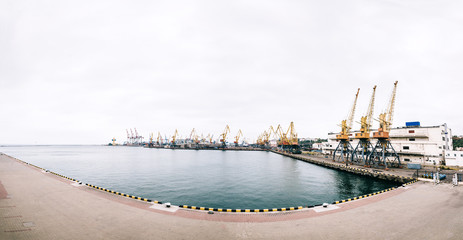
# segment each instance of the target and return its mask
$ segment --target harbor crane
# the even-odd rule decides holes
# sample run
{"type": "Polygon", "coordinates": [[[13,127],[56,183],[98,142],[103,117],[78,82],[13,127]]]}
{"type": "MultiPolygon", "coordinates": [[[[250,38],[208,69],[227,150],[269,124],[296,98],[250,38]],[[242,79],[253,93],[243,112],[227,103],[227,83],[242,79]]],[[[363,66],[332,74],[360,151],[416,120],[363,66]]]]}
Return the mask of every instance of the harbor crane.
{"type": "Polygon", "coordinates": [[[348,162],[351,158],[354,151],[349,139],[350,130],[352,129],[352,124],[355,112],[356,105],[360,88],[358,88],[352,107],[348,115],[347,119],[341,121],[341,130],[340,134],[336,135],[336,139],[340,142],[339,143],[335,150],[333,154],[333,159],[334,161],[338,160],[342,162],[346,162],[347,165],[349,163],[348,162]]]}
{"type": "Polygon", "coordinates": [[[199,144],[198,136],[195,130],[195,128],[193,128],[190,134],[189,140],[192,142],[196,144],[199,144]]]}
{"type": "Polygon", "coordinates": [[[130,139],[130,144],[134,144],[135,138],[135,136],[132,130],[133,129],[130,129],[131,137],[130,136],[131,141],[130,139]]]}
{"type": "Polygon", "coordinates": [[[227,124],[223,132],[220,136],[220,142],[222,143],[222,147],[225,148],[226,146],[226,144],[227,134],[230,133],[230,129],[228,125],[227,124]]]}
{"type": "Polygon", "coordinates": [[[127,137],[127,144],[131,143],[130,142],[130,135],[128,131],[128,129],[126,129],[127,137]]]}
{"type": "MultiPolygon", "coordinates": [[[[277,134],[274,129],[273,126],[270,126],[268,130],[264,131],[260,137],[261,142],[262,143],[258,145],[262,145],[266,148],[269,148],[270,139],[272,135],[272,134],[276,136],[277,134]]],[[[277,138],[279,137],[278,135],[277,138]]]]}
{"type": "Polygon", "coordinates": [[[149,145],[150,147],[153,146],[153,142],[154,134],[152,133],[150,133],[149,141],[149,145]]]}
{"type": "Polygon", "coordinates": [[[401,164],[399,156],[391,144],[389,134],[391,127],[393,119],[394,108],[398,81],[395,81],[393,89],[390,98],[387,109],[383,113],[379,114],[379,126],[378,131],[373,133],[373,138],[377,140],[376,144],[369,158],[369,163],[370,163],[376,166],[380,165],[384,165],[385,169],[388,170],[388,165],[391,167],[400,167],[401,164]]]}
{"type": "MultiPolygon", "coordinates": [[[[298,141],[297,134],[295,130],[294,124],[292,121],[287,131],[285,133],[282,129],[281,125],[278,125],[277,129],[274,132],[278,139],[277,143],[279,147],[283,150],[292,152],[293,153],[300,153],[300,147],[298,143],[298,141]]],[[[268,133],[268,137],[270,137],[270,133],[268,133]]],[[[272,129],[273,131],[273,126],[272,129]]]]}
{"type": "Polygon", "coordinates": [[[353,152],[352,159],[353,162],[360,163],[364,165],[367,165],[368,160],[373,148],[371,141],[370,142],[371,123],[374,110],[375,94],[377,85],[373,86],[373,90],[367,111],[365,115],[361,117],[360,123],[361,127],[360,128],[360,132],[355,134],[355,138],[359,141],[353,152]]]}
{"type": "Polygon", "coordinates": [[[172,137],[171,145],[174,146],[176,145],[176,141],[178,136],[178,131],[176,128],[174,135],[172,137]]]}
{"type": "Polygon", "coordinates": [[[244,136],[243,135],[241,129],[240,129],[237,134],[237,136],[235,136],[235,139],[234,143],[236,147],[239,145],[239,141],[240,137],[244,136]]]}
{"type": "Polygon", "coordinates": [[[257,139],[256,142],[257,145],[264,145],[264,141],[263,139],[265,134],[266,134],[265,130],[264,133],[260,134],[257,139]]]}
{"type": "Polygon", "coordinates": [[[157,141],[157,145],[161,146],[163,143],[163,139],[159,131],[158,132],[157,141]]]}

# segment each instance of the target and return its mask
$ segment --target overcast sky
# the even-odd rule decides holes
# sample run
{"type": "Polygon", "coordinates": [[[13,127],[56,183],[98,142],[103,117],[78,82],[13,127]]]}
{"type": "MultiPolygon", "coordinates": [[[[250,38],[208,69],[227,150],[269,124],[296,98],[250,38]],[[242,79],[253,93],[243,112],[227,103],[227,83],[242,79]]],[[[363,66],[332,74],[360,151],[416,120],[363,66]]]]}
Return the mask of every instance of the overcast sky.
{"type": "Polygon", "coordinates": [[[356,121],[365,113],[373,86],[378,84],[375,116],[385,109],[395,80],[399,80],[393,127],[404,126],[406,121],[419,121],[426,126],[447,123],[455,135],[463,135],[461,102],[463,66],[463,1],[386,1],[334,1],[238,1],[70,1],[66,0],[36,1],[2,0],[0,6],[0,144],[103,144],[115,137],[122,143],[126,137],[125,129],[135,127],[147,138],[150,132],[171,136],[177,128],[184,137],[194,128],[201,133],[219,135],[228,123],[234,136],[240,128],[246,137],[253,140],[271,125],[282,124],[286,129],[292,120],[300,137],[326,137],[328,132],[339,131],[339,124],[349,111],[357,88],[361,88],[355,117],[356,121]]]}

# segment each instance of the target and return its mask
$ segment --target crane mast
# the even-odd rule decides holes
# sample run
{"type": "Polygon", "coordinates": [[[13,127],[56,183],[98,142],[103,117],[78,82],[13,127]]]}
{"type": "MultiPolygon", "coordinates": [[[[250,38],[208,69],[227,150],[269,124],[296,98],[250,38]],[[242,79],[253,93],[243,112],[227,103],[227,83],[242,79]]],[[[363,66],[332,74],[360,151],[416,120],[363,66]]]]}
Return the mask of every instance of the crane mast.
{"type": "Polygon", "coordinates": [[[384,166],[387,171],[388,166],[395,167],[401,167],[400,157],[399,156],[393,147],[390,141],[389,134],[391,127],[393,118],[395,102],[396,98],[396,93],[398,81],[395,81],[389,102],[386,111],[380,114],[379,115],[379,126],[378,131],[373,133],[373,138],[377,139],[376,145],[373,150],[368,159],[368,162],[376,166],[384,166]]]}
{"type": "Polygon", "coordinates": [[[178,136],[178,131],[176,128],[174,135],[173,134],[171,143],[172,145],[176,145],[176,140],[178,136]]]}
{"type": "Polygon", "coordinates": [[[230,132],[230,129],[228,125],[227,124],[223,132],[220,136],[221,136],[220,141],[221,143],[222,141],[222,147],[225,147],[226,145],[227,134],[230,132]]]}
{"type": "Polygon", "coordinates": [[[359,87],[356,93],[353,104],[351,109],[346,119],[341,121],[341,129],[340,134],[336,135],[336,139],[339,140],[339,143],[335,150],[333,154],[333,161],[336,161],[337,159],[342,162],[345,162],[347,166],[349,159],[350,161],[354,153],[354,149],[350,143],[349,138],[350,130],[352,129],[352,125],[356,107],[356,105],[360,89],[359,87]]]}
{"type": "Polygon", "coordinates": [[[355,133],[355,138],[360,139],[368,139],[370,138],[371,124],[372,117],[374,110],[375,95],[376,89],[376,84],[373,88],[373,90],[369,104],[366,115],[361,117],[360,125],[361,123],[360,133],[355,133]]]}
{"type": "Polygon", "coordinates": [[[236,137],[235,138],[235,142],[234,140],[235,146],[238,146],[240,137],[242,137],[242,132],[240,128],[239,130],[236,137]]]}
{"type": "Polygon", "coordinates": [[[355,138],[359,140],[359,141],[353,152],[352,157],[352,162],[360,163],[366,166],[367,164],[368,158],[372,151],[373,147],[370,141],[371,121],[374,110],[375,94],[377,85],[373,86],[373,90],[367,111],[365,116],[362,116],[360,122],[361,126],[360,128],[360,132],[355,134],[355,138]]]}
{"type": "Polygon", "coordinates": [[[348,116],[347,119],[341,121],[341,131],[339,135],[335,135],[338,140],[346,140],[349,138],[349,134],[352,127],[353,120],[355,112],[357,100],[358,98],[360,88],[359,87],[355,96],[353,104],[348,116]]]}

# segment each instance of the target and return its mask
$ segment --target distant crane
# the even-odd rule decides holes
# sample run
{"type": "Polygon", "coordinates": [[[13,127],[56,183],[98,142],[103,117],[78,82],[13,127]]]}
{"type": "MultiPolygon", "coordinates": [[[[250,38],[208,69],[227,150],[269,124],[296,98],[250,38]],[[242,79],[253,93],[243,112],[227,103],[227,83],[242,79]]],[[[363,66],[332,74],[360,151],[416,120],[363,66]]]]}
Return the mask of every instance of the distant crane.
{"type": "Polygon", "coordinates": [[[159,131],[158,132],[157,141],[157,145],[159,145],[159,146],[163,144],[163,140],[161,135],[159,131]]]}
{"type": "Polygon", "coordinates": [[[373,138],[377,139],[377,142],[369,158],[369,163],[376,165],[384,165],[386,170],[388,169],[388,164],[392,167],[400,167],[401,164],[399,156],[392,146],[390,142],[389,133],[391,128],[393,117],[395,101],[396,96],[396,92],[398,81],[396,81],[393,88],[388,105],[387,110],[379,115],[379,125],[378,132],[373,132],[373,138]]]}
{"type": "Polygon", "coordinates": [[[176,128],[174,135],[172,137],[171,145],[174,146],[176,145],[176,143],[178,135],[178,131],[176,128]]]}
{"type": "Polygon", "coordinates": [[[366,165],[370,155],[373,149],[373,147],[370,140],[371,124],[374,108],[376,85],[373,88],[373,90],[367,111],[365,116],[362,116],[360,122],[361,125],[360,132],[355,134],[355,138],[359,140],[359,141],[353,152],[352,159],[353,162],[362,163],[360,164],[366,165]]]}
{"type": "Polygon", "coordinates": [[[230,133],[230,129],[228,125],[227,124],[223,132],[220,136],[220,142],[222,143],[222,147],[225,148],[226,146],[226,144],[227,134],[230,133]]]}
{"type": "Polygon", "coordinates": [[[197,134],[195,130],[195,128],[193,128],[190,134],[189,140],[193,143],[199,144],[198,143],[197,138],[198,140],[197,134]]]}
{"type": "Polygon", "coordinates": [[[153,135],[155,134],[151,133],[150,134],[149,141],[149,145],[150,147],[153,146],[153,135]]]}
{"type": "Polygon", "coordinates": [[[127,138],[127,142],[125,143],[129,144],[130,142],[130,135],[127,129],[126,128],[127,138]]]}
{"type": "Polygon", "coordinates": [[[239,145],[239,141],[240,137],[244,136],[243,135],[241,129],[240,129],[237,134],[237,136],[235,136],[235,141],[234,142],[235,146],[238,146],[239,145]]]}
{"type": "Polygon", "coordinates": [[[337,159],[347,164],[351,157],[354,151],[353,147],[350,143],[349,138],[350,131],[352,128],[352,124],[355,112],[356,105],[360,88],[359,88],[355,96],[354,102],[347,118],[347,119],[341,121],[341,130],[340,134],[336,135],[336,139],[339,140],[339,143],[335,150],[333,154],[333,160],[336,161],[337,159]]]}
{"type": "Polygon", "coordinates": [[[277,143],[278,146],[282,148],[283,148],[283,146],[288,144],[288,139],[287,141],[286,133],[284,133],[280,124],[279,124],[276,129],[275,132],[278,138],[277,143]]]}
{"type": "MultiPolygon", "coordinates": [[[[292,121],[287,131],[285,133],[283,130],[280,124],[274,132],[278,139],[277,144],[282,150],[289,151],[293,153],[300,153],[300,146],[299,146],[297,134],[295,130],[294,124],[292,121]]],[[[267,145],[268,147],[268,142],[271,134],[270,132],[271,130],[272,132],[273,128],[272,126],[267,133],[266,139],[267,145]]]]}
{"type": "Polygon", "coordinates": [[[270,126],[268,130],[264,131],[264,132],[262,136],[262,146],[263,144],[265,148],[269,148],[270,139],[272,135],[276,135],[275,131],[273,127],[274,126],[270,126]]]}
{"type": "Polygon", "coordinates": [[[114,138],[116,137],[112,138],[112,146],[116,146],[116,138],[114,138]]]}

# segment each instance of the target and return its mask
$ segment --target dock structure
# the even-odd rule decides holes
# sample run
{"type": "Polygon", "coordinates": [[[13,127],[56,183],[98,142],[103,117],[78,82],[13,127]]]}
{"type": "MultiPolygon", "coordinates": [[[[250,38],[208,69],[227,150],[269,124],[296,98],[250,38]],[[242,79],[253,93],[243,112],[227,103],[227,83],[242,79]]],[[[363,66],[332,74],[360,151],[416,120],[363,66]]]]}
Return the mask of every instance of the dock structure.
{"type": "Polygon", "coordinates": [[[305,209],[287,212],[237,213],[228,212],[209,214],[207,210],[197,210],[177,208],[163,208],[136,198],[124,197],[90,187],[67,178],[37,168],[5,155],[0,155],[0,239],[194,239],[318,239],[321,235],[325,239],[366,239],[379,237],[389,239],[458,239],[463,233],[463,229],[455,226],[463,226],[463,208],[462,204],[463,188],[419,182],[374,196],[359,200],[349,199],[326,207],[321,206],[311,209],[305,209]],[[363,231],[357,231],[358,222],[362,222],[363,231]],[[335,221],[344,223],[334,225],[335,221]],[[388,223],[388,228],[383,227],[388,223]]]}

